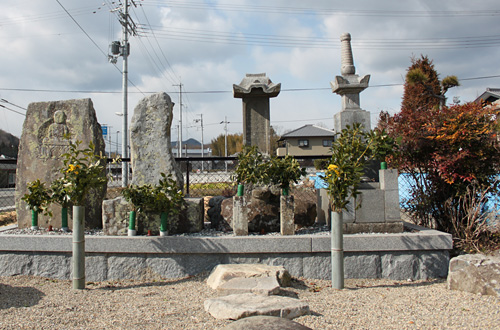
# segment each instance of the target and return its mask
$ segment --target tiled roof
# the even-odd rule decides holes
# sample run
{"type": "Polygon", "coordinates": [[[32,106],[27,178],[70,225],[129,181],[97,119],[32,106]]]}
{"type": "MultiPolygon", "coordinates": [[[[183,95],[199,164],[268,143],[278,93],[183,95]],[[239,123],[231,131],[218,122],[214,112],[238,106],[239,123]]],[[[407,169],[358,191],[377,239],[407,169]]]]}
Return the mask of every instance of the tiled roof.
{"type": "Polygon", "coordinates": [[[478,102],[482,100],[484,101],[493,102],[496,100],[500,99],[500,88],[487,88],[485,92],[483,92],[480,96],[476,98],[475,102],[478,102]]]}
{"type": "Polygon", "coordinates": [[[287,133],[283,135],[282,135],[281,139],[300,137],[332,137],[332,139],[335,135],[335,131],[331,130],[314,125],[306,125],[287,133]]]}

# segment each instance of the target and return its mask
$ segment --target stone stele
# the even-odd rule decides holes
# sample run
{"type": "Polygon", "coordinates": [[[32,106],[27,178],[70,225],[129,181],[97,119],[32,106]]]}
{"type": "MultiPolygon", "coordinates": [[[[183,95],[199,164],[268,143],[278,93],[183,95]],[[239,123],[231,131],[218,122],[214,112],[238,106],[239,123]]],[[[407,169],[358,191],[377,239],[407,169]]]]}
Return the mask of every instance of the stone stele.
{"type": "Polygon", "coordinates": [[[157,184],[161,178],[161,173],[172,174],[180,189],[183,187],[183,177],[181,172],[175,161],[171,148],[171,139],[170,132],[173,115],[173,108],[174,104],[167,93],[158,93],[146,97],[139,101],[134,111],[131,126],[131,160],[133,171],[133,175],[132,184],[138,185],[149,184],[157,184]]]}
{"type": "MultiPolygon", "coordinates": [[[[17,165],[16,186],[15,198],[18,223],[19,228],[29,227],[31,223],[31,212],[21,199],[27,192],[27,183],[39,179],[49,187],[51,182],[61,176],[60,170],[63,166],[63,159],[61,155],[69,151],[69,143],[64,137],[65,133],[70,133],[72,142],[82,141],[81,147],[87,147],[90,142],[94,143],[96,154],[104,153],[105,146],[100,125],[97,120],[96,114],[91,99],[72,100],[30,103],[28,107],[20,142],[17,165]]],[[[92,191],[88,194],[85,204],[85,225],[89,228],[102,228],[102,213],[101,206],[106,190],[105,186],[101,189],[92,191]]],[[[59,205],[54,204],[50,206],[54,217],[39,215],[38,222],[39,227],[47,227],[51,225],[56,228],[61,228],[61,209],[59,205]]],[[[72,227],[72,211],[71,206],[68,210],[68,226],[72,227]]],[[[103,171],[103,176],[107,175],[103,171]]]]}

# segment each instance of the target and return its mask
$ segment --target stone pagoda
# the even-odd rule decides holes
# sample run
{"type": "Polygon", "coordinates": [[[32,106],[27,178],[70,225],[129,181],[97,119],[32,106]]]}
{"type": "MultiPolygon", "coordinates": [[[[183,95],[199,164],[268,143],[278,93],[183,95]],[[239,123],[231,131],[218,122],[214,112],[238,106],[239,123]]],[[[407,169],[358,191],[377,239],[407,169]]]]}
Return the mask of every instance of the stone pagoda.
{"type": "Polygon", "coordinates": [[[334,128],[336,132],[341,132],[347,125],[351,126],[356,122],[362,124],[366,131],[371,129],[370,112],[360,108],[360,92],[367,88],[369,83],[370,75],[366,75],[361,77],[355,73],[355,69],[350,41],[352,36],[348,33],[341,34],[341,72],[342,76],[336,76],[334,81],[331,82],[332,92],[339,94],[342,98],[342,107],[341,112],[334,114],[334,128]]]}
{"type": "Polygon", "coordinates": [[[265,73],[259,74],[247,74],[243,79],[239,85],[233,84],[233,94],[235,98],[241,98],[243,105],[243,144],[252,146],[255,145],[263,153],[270,154],[270,103],[269,99],[276,96],[280,93],[281,83],[275,84],[267,77],[265,73]]]}

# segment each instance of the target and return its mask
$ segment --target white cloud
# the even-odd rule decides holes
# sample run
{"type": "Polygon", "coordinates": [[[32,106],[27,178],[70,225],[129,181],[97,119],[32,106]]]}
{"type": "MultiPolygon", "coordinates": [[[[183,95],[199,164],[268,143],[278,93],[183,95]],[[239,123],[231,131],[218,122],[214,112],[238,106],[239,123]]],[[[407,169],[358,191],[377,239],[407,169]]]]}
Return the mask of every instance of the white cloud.
{"type": "MultiPolygon", "coordinates": [[[[146,27],[140,37],[132,37],[128,78],[143,92],[167,91],[178,104],[178,88],[172,85],[182,81],[186,92],[209,91],[223,91],[227,93],[185,93],[186,121],[191,126],[199,114],[203,114],[206,125],[205,142],[223,132],[221,123],[227,115],[231,132],[242,132],[241,101],[232,97],[232,84],[238,84],[246,73],[266,72],[275,83],[282,83],[283,92],[271,101],[271,120],[284,131],[295,128],[319,118],[331,118],[340,108],[340,97],[329,90],[286,92],[291,88],[329,88],[329,82],[340,73],[340,34],[350,32],[352,36],[355,66],[359,75],[371,74],[371,87],[361,93],[361,107],[373,112],[372,123],[380,110],[398,111],[401,101],[403,86],[374,87],[378,85],[401,84],[412,55],[427,54],[442,77],[452,74],[465,78],[498,75],[499,43],[493,38],[482,38],[488,47],[477,48],[474,37],[495,35],[498,17],[496,0],[485,0],[478,3],[463,0],[423,1],[377,1],[335,2],[324,0],[307,3],[297,0],[257,1],[243,0],[231,2],[220,0],[209,6],[197,1],[190,2],[190,6],[171,3],[158,6],[158,2],[143,1],[143,7],[131,9],[131,14],[141,28],[151,23],[155,35],[146,27]],[[331,48],[306,48],[290,45],[299,39],[330,38],[331,48]],[[466,46],[446,48],[433,47],[430,42],[445,38],[448,46],[453,40],[466,46]],[[279,36],[267,40],[278,40],[290,47],[271,47],[259,41],[270,36],[279,36]],[[489,11],[489,15],[477,16],[479,10],[489,11]],[[248,42],[235,40],[234,36],[245,37],[248,42]],[[439,11],[448,11],[446,15],[437,15],[439,11]],[[406,41],[408,47],[400,47],[406,41]]],[[[121,129],[120,118],[113,113],[122,111],[121,94],[99,93],[77,93],[13,91],[8,89],[121,91],[121,75],[56,2],[4,0],[0,5],[0,32],[2,73],[0,77],[0,97],[23,107],[34,101],[92,97],[100,122],[114,125],[113,131],[121,129]]],[[[101,1],[66,0],[61,2],[100,48],[107,53],[109,42],[119,38],[121,29],[116,18],[101,1]]],[[[462,86],[448,91],[449,100],[458,95],[463,101],[472,100],[487,87],[500,87],[500,78],[462,81],[462,86]]],[[[0,128],[8,130],[19,136],[21,132],[22,116],[1,108],[0,113],[0,128]]],[[[129,118],[142,95],[131,84],[129,98],[129,118]]],[[[199,140],[201,132],[193,127],[186,131],[199,140]]],[[[116,66],[121,70],[121,57],[116,66]]],[[[327,119],[324,126],[332,127],[327,119]]]]}

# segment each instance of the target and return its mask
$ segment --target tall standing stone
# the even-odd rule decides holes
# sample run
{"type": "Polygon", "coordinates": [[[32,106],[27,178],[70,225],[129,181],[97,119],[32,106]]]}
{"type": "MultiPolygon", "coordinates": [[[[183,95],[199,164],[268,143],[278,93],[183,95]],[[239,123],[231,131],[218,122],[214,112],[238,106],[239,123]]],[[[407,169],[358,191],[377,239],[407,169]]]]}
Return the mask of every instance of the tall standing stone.
{"type": "Polygon", "coordinates": [[[173,108],[174,104],[166,93],[157,93],[144,98],[135,107],[131,125],[131,160],[133,172],[132,184],[138,185],[149,184],[157,184],[161,177],[161,173],[167,174],[171,173],[176,180],[179,188],[183,188],[183,177],[172,153],[170,132],[173,115],[173,108]]]}
{"type": "Polygon", "coordinates": [[[336,76],[334,81],[331,82],[332,92],[341,95],[342,99],[342,111],[334,115],[334,128],[336,132],[341,132],[347,125],[351,126],[355,123],[359,123],[367,130],[371,130],[370,112],[360,108],[360,92],[367,88],[369,83],[370,75],[366,75],[362,77],[355,74],[355,69],[350,41],[352,36],[348,33],[341,34],[341,72],[342,76],[336,76]]]}
{"type": "MultiPolygon", "coordinates": [[[[31,223],[31,211],[27,209],[27,204],[20,199],[27,193],[27,183],[39,179],[47,185],[61,176],[60,170],[64,164],[61,155],[69,151],[69,143],[64,137],[65,133],[70,133],[72,142],[82,141],[82,147],[87,147],[91,141],[95,146],[96,154],[104,154],[105,146],[100,125],[97,120],[96,114],[91,99],[74,100],[31,103],[28,107],[20,142],[17,165],[16,186],[16,208],[19,228],[29,227],[31,223]]],[[[102,228],[102,201],[106,191],[106,186],[101,189],[92,191],[88,194],[85,204],[85,225],[90,228],[102,228]]],[[[54,204],[50,207],[54,213],[52,218],[40,215],[38,221],[40,227],[47,227],[49,224],[56,228],[61,227],[61,208],[54,204]]],[[[69,218],[73,209],[68,208],[69,218]]],[[[72,227],[72,221],[68,221],[70,228],[72,227]]]]}
{"type": "Polygon", "coordinates": [[[260,74],[246,74],[246,76],[239,85],[233,84],[233,94],[235,98],[242,98],[243,108],[243,145],[257,146],[262,153],[270,154],[271,150],[270,141],[270,98],[275,97],[280,93],[281,83],[275,84],[267,77],[265,73],[260,74]]]}

